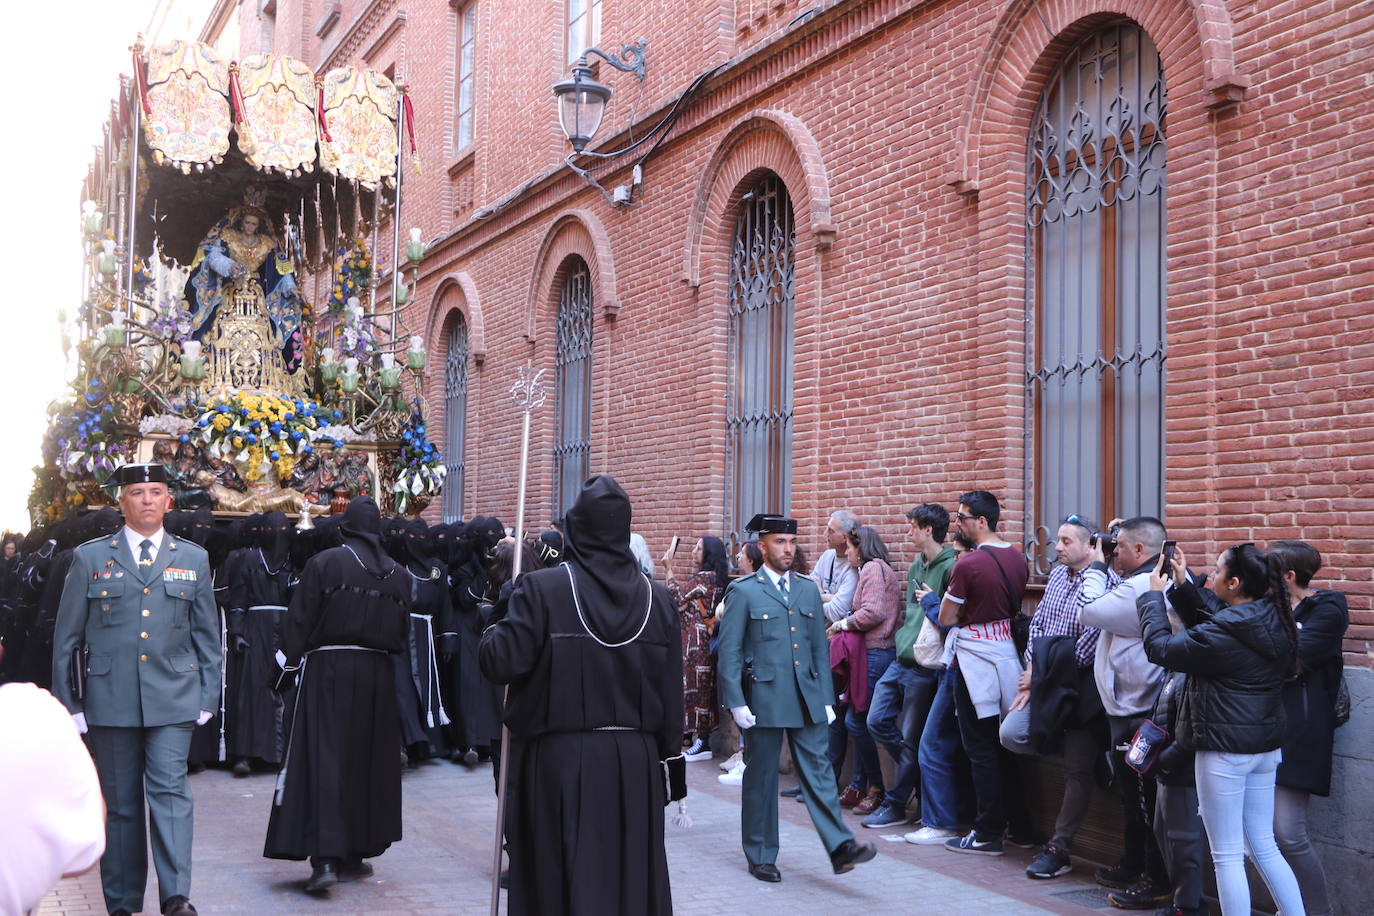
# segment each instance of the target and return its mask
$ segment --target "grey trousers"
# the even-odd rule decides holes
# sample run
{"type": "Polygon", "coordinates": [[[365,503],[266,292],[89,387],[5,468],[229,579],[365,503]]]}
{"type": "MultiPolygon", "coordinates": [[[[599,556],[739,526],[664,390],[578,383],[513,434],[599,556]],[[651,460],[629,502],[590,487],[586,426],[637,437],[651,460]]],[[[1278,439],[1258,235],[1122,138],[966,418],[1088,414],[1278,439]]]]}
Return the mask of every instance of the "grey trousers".
{"type": "MultiPolygon", "coordinates": [[[[1086,729],[1069,728],[1065,731],[1061,754],[1065,787],[1051,843],[1068,853],[1071,849],[1073,840],[1086,815],[1091,799],[1094,780],[1093,775],[1095,762],[1106,750],[1086,729]]],[[[1004,747],[1016,754],[1029,755],[1033,753],[1029,745],[1030,705],[1020,709],[1009,712],[1000,724],[999,737],[1004,747]]]]}
{"type": "Polygon", "coordinates": [[[187,778],[187,761],[194,722],[149,728],[91,726],[87,737],[107,807],[106,850],[100,862],[102,883],[107,910],[142,911],[146,884],[148,835],[145,825],[145,788],[148,820],[151,824],[153,864],[158,878],[159,904],[176,895],[189,897],[192,860],[193,804],[187,778]]]}
{"type": "Polygon", "coordinates": [[[1307,828],[1307,813],[1310,793],[1277,785],[1275,790],[1274,827],[1276,843],[1298,882],[1308,916],[1328,916],[1332,913],[1323,866],[1310,841],[1307,828]]]}
{"type": "Polygon", "coordinates": [[[1159,783],[1157,789],[1153,828],[1158,845],[1164,857],[1168,874],[1174,893],[1174,905],[1184,909],[1198,909],[1202,904],[1204,864],[1210,860],[1195,786],[1170,786],[1159,783]]]}

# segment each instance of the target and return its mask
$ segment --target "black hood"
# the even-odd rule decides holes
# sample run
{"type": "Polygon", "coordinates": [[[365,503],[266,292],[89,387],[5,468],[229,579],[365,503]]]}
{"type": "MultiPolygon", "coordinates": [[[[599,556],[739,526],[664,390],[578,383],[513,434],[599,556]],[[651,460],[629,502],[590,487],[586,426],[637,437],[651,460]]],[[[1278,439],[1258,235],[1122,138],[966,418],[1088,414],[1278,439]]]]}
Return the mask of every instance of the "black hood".
{"type": "Polygon", "coordinates": [[[575,568],[578,599],[588,627],[602,641],[612,643],[622,642],[634,636],[643,623],[649,585],[629,547],[629,538],[632,514],[629,497],[613,478],[601,474],[586,481],[565,520],[565,555],[575,568]]]}
{"type": "Polygon", "coordinates": [[[214,518],[210,508],[202,507],[189,514],[189,518],[184,522],[184,538],[203,547],[208,547],[214,532],[214,518]]]}
{"type": "Polygon", "coordinates": [[[405,563],[418,573],[422,569],[430,569],[439,565],[430,548],[430,533],[427,524],[419,519],[413,519],[403,525],[402,532],[406,554],[405,563]]]}
{"type": "Polygon", "coordinates": [[[380,537],[381,525],[381,515],[378,506],[370,496],[362,495],[354,498],[349,504],[340,527],[344,546],[352,550],[367,571],[377,577],[389,576],[395,569],[395,564],[382,548],[380,537]]]}
{"type": "Polygon", "coordinates": [[[292,528],[289,520],[285,514],[279,511],[270,511],[263,516],[259,536],[259,545],[265,560],[271,568],[276,569],[288,561],[289,557],[292,537],[292,528]]]}

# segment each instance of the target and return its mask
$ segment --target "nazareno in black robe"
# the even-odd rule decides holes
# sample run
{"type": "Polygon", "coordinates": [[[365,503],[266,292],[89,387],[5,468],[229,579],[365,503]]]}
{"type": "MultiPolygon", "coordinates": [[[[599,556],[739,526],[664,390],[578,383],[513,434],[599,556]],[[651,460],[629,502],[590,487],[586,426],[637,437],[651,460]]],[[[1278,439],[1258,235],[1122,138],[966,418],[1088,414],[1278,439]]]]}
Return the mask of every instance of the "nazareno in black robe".
{"type": "Polygon", "coordinates": [[[325,550],[306,563],[283,625],[284,651],[289,661],[305,657],[287,750],[287,762],[279,777],[264,848],[265,857],[300,860],[308,857],[358,859],[378,856],[402,836],[400,741],[391,655],[405,650],[409,632],[409,577],[395,563],[349,536],[343,546],[325,550]]]}
{"type": "Polygon", "coordinates": [[[286,552],[274,557],[267,557],[260,547],[244,552],[234,570],[229,589],[227,620],[229,657],[227,661],[234,672],[225,702],[227,754],[231,758],[255,758],[277,766],[283,761],[286,721],[283,696],[272,689],[280,669],[274,654],[282,645],[281,632],[293,575],[286,552]],[[243,636],[249,645],[242,653],[233,650],[234,636],[243,636]]]}
{"type": "MultiPolygon", "coordinates": [[[[667,590],[652,584],[634,568],[635,579],[621,578],[626,600],[617,607],[607,605],[608,592],[597,588],[596,573],[581,562],[587,553],[570,563],[521,576],[504,615],[483,633],[479,656],[484,675],[510,687],[504,718],[512,738],[507,804],[510,863],[509,913],[513,916],[557,916],[563,914],[662,916],[672,912],[663,830],[666,795],[661,761],[680,752],[682,705],[681,655],[678,616],[667,590]],[[582,606],[575,601],[568,566],[572,565],[582,606]]],[[[628,500],[610,478],[593,478],[583,492],[606,481],[624,503],[624,535],[615,530],[603,543],[616,541],[628,556],[628,500]]],[[[605,500],[592,499],[593,514],[605,514],[605,500]]],[[[577,505],[569,514],[570,536],[576,528],[577,505]]]]}

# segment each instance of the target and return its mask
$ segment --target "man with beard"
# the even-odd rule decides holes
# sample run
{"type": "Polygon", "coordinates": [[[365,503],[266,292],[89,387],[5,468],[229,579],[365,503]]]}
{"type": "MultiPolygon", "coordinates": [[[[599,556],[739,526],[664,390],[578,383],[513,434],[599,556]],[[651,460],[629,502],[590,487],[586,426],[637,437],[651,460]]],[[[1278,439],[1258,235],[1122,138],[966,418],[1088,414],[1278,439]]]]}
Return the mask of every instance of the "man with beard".
{"type": "Polygon", "coordinates": [[[122,466],[110,480],[121,487],[119,502],[126,524],[117,534],[78,547],[62,593],[54,641],[54,693],[71,712],[80,732],[86,732],[108,810],[101,874],[107,910],[114,916],[142,911],[147,872],[147,821],[152,825],[152,851],[163,916],[194,916],[196,910],[188,901],[192,862],[193,803],[187,780],[187,756],[194,724],[208,722],[219,686],[220,655],[208,557],[202,548],[164,532],[162,518],[172,503],[160,463],[122,466]],[[85,654],[85,682],[71,676],[73,655],[85,654]]]}
{"type": "Polygon", "coordinates": [[[742,797],[741,834],[750,875],[771,884],[782,880],[775,863],[778,852],[778,758],[785,733],[797,766],[804,800],[837,875],[876,855],[874,845],[857,843],[841,817],[833,770],[827,758],[827,725],[834,717],[834,696],[820,590],[810,578],[790,573],[796,547],[796,520],[762,513],[751,520],[746,530],[756,532],[765,564],[752,575],[733,580],[726,592],[724,614],[719,626],[718,670],[719,696],[741,730],[748,732],[742,797]]]}
{"type": "Polygon", "coordinates": [[[671,913],[672,905],[663,834],[665,797],[662,761],[680,754],[682,711],[681,652],[677,613],[669,593],[643,576],[628,546],[632,508],[624,491],[607,475],[587,480],[566,519],[566,564],[521,576],[503,616],[483,633],[479,652],[483,673],[493,681],[510,685],[505,717],[512,741],[508,790],[510,867],[509,913],[515,916],[596,913],[648,916],[671,913]]]}
{"type": "Polygon", "coordinates": [[[235,760],[232,771],[237,778],[251,774],[251,758],[276,767],[282,762],[284,747],[284,702],[281,694],[272,689],[280,670],[275,656],[281,645],[281,622],[286,610],[292,576],[290,557],[292,530],[286,515],[274,510],[261,517],[256,546],[248,550],[235,566],[229,586],[227,624],[230,667],[237,688],[226,704],[227,754],[235,760]]]}
{"type": "Polygon", "coordinates": [[[318,894],[341,880],[357,880],[373,873],[366,859],[378,856],[401,837],[400,736],[390,655],[404,651],[409,634],[409,578],[381,549],[379,509],[370,496],[352,499],[341,524],[342,545],[322,551],[306,564],[282,626],[283,652],[300,670],[285,764],[278,777],[264,850],[264,857],[311,861],[312,873],[304,890],[318,894]]]}

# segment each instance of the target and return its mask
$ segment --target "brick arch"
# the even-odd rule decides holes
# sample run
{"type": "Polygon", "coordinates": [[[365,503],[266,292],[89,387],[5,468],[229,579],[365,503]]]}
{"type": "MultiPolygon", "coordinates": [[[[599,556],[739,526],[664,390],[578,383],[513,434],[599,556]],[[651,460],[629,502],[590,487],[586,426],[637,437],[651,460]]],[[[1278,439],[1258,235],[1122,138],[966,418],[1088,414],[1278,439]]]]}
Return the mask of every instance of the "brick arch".
{"type": "MultiPolygon", "coordinates": [[[[1169,94],[1168,224],[1166,242],[1166,316],[1171,326],[1213,327],[1216,319],[1216,239],[1219,217],[1216,197],[1218,133],[1247,82],[1217,56],[1229,46],[1229,21],[1219,3],[1202,0],[1011,0],[992,40],[968,104],[971,111],[950,186],[965,197],[974,212],[977,237],[975,264],[980,323],[973,344],[984,352],[1016,354],[1004,362],[994,384],[1019,401],[1024,395],[1026,275],[1025,188],[1028,137],[1032,118],[1040,96],[1065,54],[1090,32],[1126,16],[1150,36],[1160,54],[1169,94]]],[[[1170,333],[1170,366],[1188,365],[1189,371],[1170,374],[1168,398],[1174,402],[1212,404],[1215,400],[1216,348],[1203,342],[1178,339],[1170,333]]],[[[1165,505],[1175,504],[1184,493],[1215,508],[1215,473],[1203,467],[1166,476],[1165,505]]],[[[1024,467],[1024,446],[1020,437],[1009,437],[983,457],[1001,467],[1024,467]]],[[[1186,452],[1178,428],[1166,424],[1166,456],[1186,452]]],[[[1016,502],[1003,508],[1007,518],[1021,516],[1025,504],[1016,502]]],[[[1208,527],[1213,519],[1199,514],[1198,525],[1208,527]]],[[[985,422],[971,414],[968,422],[985,422]]],[[[1217,453],[1208,441],[1207,454],[1217,453]]]]}
{"type": "Polygon", "coordinates": [[[426,334],[427,350],[431,354],[440,352],[446,344],[446,336],[452,312],[462,313],[468,328],[469,340],[469,351],[475,365],[481,366],[486,357],[484,322],[475,282],[467,272],[448,273],[440,279],[430,310],[426,334]]]}
{"type": "Polygon", "coordinates": [[[599,219],[590,211],[582,209],[566,210],[553,220],[539,248],[526,301],[527,315],[525,337],[532,344],[537,342],[542,315],[552,315],[556,309],[560,290],[558,282],[569,255],[579,255],[586,262],[592,275],[594,304],[606,319],[614,320],[620,308],[612,248],[609,237],[599,219]]]}
{"type": "Polygon", "coordinates": [[[1152,37],[1161,54],[1170,88],[1171,108],[1203,101],[1208,108],[1220,108],[1241,101],[1250,83],[1237,69],[1233,23],[1223,0],[1044,0],[1009,0],[983,53],[960,129],[956,157],[956,172],[948,182],[961,194],[978,194],[985,157],[1010,139],[1014,144],[1026,134],[1014,129],[1030,122],[1023,102],[1028,94],[1035,99],[1063,52],[1099,23],[1123,15],[1133,20],[1152,37]],[[1190,96],[1175,95],[1175,88],[1186,75],[1190,96]],[[1193,27],[1179,27],[1189,21],[1193,27]]]}
{"type": "Polygon", "coordinates": [[[731,128],[717,146],[698,181],[696,197],[689,218],[682,279],[694,289],[701,285],[703,247],[708,250],[730,234],[730,221],[749,178],[764,169],[777,173],[787,186],[793,202],[800,247],[806,239],[812,243],[806,247],[827,248],[833,243],[837,231],[831,215],[831,198],[827,172],[817,141],[800,119],[784,111],[761,109],[750,112],[731,128]]]}

